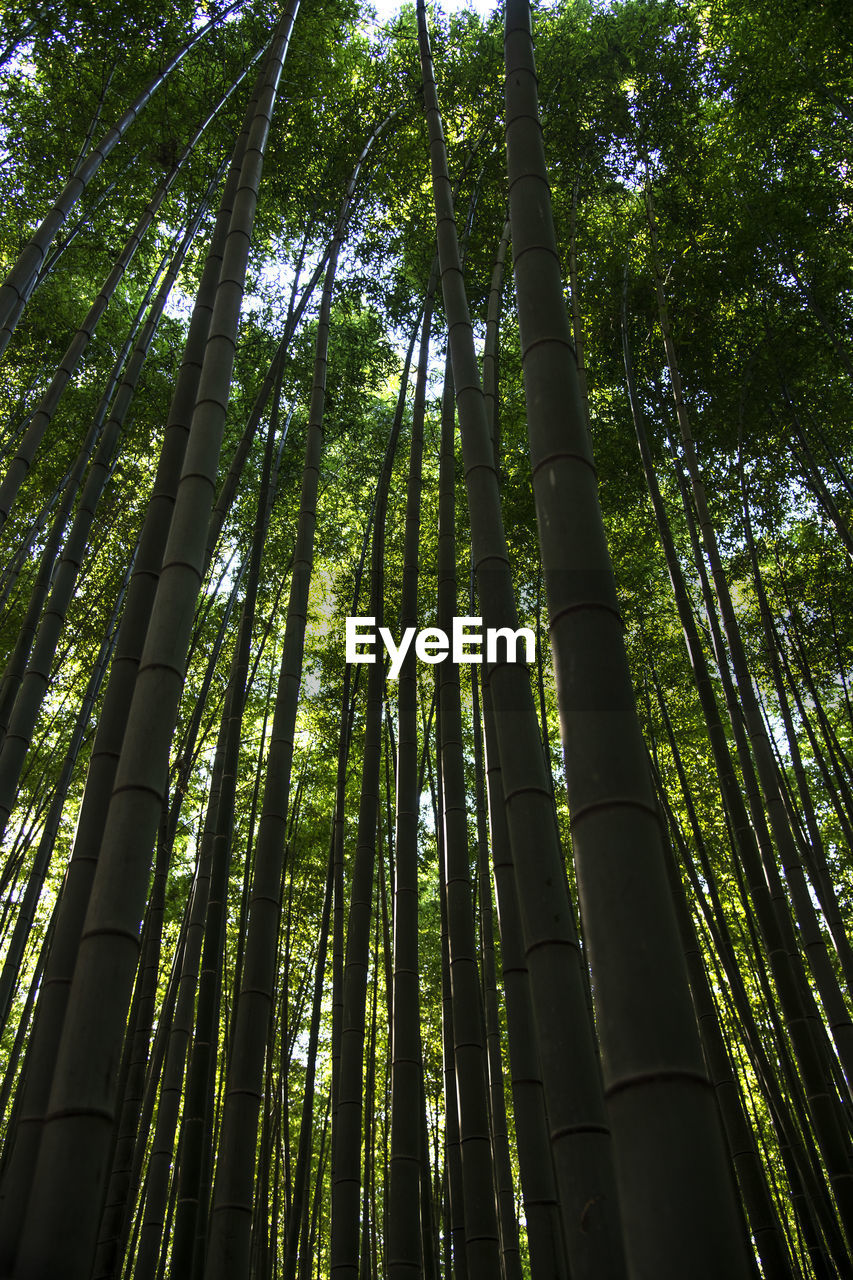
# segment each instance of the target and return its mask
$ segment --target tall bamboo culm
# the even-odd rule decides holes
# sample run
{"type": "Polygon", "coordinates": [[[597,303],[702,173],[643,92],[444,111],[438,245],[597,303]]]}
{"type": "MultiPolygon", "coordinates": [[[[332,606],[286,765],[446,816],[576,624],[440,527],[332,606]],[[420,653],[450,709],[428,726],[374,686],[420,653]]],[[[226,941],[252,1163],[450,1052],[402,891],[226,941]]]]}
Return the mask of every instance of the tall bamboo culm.
{"type": "Polygon", "coordinates": [[[640,1277],[743,1277],[749,1271],[738,1228],[732,1181],[713,1092],[707,1078],[665,870],[660,823],[635,706],[611,564],[606,545],[555,241],[538,103],[528,0],[507,0],[505,28],[507,158],[514,263],[533,482],[560,713],[574,856],[594,990],[609,1118],[612,1125],[629,1273],[640,1277]]]}

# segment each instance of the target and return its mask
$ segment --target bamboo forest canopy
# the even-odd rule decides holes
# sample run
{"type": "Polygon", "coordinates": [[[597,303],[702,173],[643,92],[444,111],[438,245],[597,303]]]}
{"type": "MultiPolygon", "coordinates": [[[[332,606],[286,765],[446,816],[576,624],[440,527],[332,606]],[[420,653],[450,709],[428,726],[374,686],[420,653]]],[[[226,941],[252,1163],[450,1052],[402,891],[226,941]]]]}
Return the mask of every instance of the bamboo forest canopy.
{"type": "Polygon", "coordinates": [[[395,13],[344,0],[4,3],[0,64],[0,1280],[70,1280],[724,1280],[853,1277],[853,671],[853,13],[847,0],[561,0],[482,13],[405,4],[395,13]],[[377,640],[372,662],[347,660],[346,623],[398,640],[411,628],[499,634],[498,645],[457,663],[418,641],[391,663],[377,640]]]}

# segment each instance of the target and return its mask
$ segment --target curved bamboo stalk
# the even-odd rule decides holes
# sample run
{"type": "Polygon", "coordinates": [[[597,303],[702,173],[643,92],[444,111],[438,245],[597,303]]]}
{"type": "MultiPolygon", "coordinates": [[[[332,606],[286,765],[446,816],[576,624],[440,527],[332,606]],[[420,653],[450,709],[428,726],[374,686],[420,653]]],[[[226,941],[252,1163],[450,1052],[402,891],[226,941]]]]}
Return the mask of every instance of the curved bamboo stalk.
{"type": "Polygon", "coordinates": [[[139,924],[147,890],[152,843],[160,818],[169,749],[183,683],[183,662],[192,625],[234,358],[236,333],[264,155],[278,83],[296,10],[291,4],[277,27],[244,157],[202,369],[180,485],[147,639],[141,660],[90,904],[80,944],[45,1125],[16,1266],[21,1278],[40,1270],[61,1267],[70,1280],[88,1275],[98,1222],[90,1185],[103,1185],[114,1117],[116,1070],[139,949],[139,924]]]}
{"type": "Polygon", "coordinates": [[[259,50],[200,125],[167,175],[160,183],[115,262],[112,269],[63,356],[47,390],[30,417],[26,431],[0,485],[0,530],[8,518],[21,486],[27,478],[34,456],[52,420],[62,394],[74,375],[104,313],[145,235],[154,222],[158,212],[194,151],[199,140],[264,50],[259,50]]]}
{"type": "Polygon", "coordinates": [[[74,519],[61,555],[58,560],[44,614],[35,637],[29,665],[20,686],[0,752],[0,835],[4,831],[14,800],[21,771],[43,699],[49,687],[51,671],[67,611],[73,596],[99,502],[111,476],[120,437],[142,369],[170,293],[184,259],[206,211],[211,186],[176,249],[164,275],[142,332],[128,363],[79,500],[74,519]]]}
{"type": "Polygon", "coordinates": [[[80,198],[102,163],[115,147],[158,89],[166,82],[171,73],[196,44],[210,34],[228,14],[242,7],[246,0],[236,0],[207,24],[189,37],[150,81],[115,125],[110,128],[70,177],[58,199],[26,245],[5,281],[0,288],[0,357],[5,351],[23,307],[32,292],[47,251],[71,210],[80,198]]]}

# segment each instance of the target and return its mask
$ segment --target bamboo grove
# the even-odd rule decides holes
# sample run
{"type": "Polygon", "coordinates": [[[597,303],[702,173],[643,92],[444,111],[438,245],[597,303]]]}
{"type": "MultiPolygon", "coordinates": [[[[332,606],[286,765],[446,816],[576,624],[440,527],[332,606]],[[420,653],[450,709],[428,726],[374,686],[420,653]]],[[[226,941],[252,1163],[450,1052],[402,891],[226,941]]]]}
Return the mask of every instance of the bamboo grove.
{"type": "Polygon", "coordinates": [[[0,663],[0,1276],[16,1280],[730,1280],[853,1277],[853,703],[851,699],[853,510],[853,18],[844,2],[681,0],[511,0],[490,15],[407,4],[385,20],[349,1],[7,3],[0,38],[0,663]],[[378,633],[426,632],[433,644],[347,659],[346,619],[378,633]],[[441,661],[435,637],[458,621],[500,637],[494,652],[441,661]]]}

